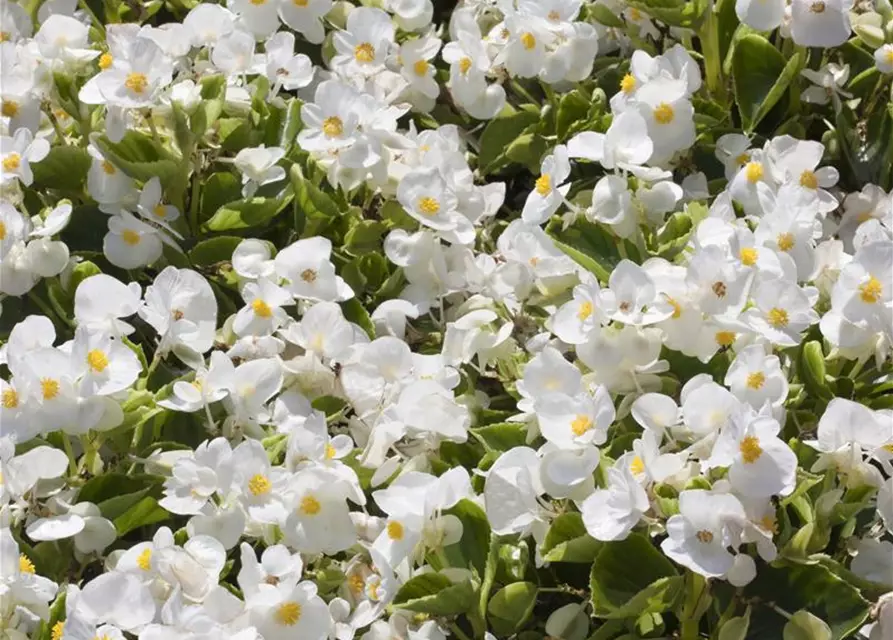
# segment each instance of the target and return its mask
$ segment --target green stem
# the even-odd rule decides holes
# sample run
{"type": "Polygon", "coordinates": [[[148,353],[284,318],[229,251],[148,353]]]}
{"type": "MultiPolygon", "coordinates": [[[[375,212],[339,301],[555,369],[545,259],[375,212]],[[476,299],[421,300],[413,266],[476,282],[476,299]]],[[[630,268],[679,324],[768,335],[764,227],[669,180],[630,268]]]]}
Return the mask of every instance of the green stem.
{"type": "Polygon", "coordinates": [[[63,446],[69,461],[69,474],[71,478],[78,478],[78,469],[70,438],[66,433],[62,433],[63,446]]]}
{"type": "Polygon", "coordinates": [[[706,11],[706,16],[702,25],[698,31],[705,67],[707,88],[713,98],[722,104],[726,105],[726,94],[722,70],[722,63],[718,32],[718,23],[712,2],[706,11]]]}
{"type": "Polygon", "coordinates": [[[89,15],[94,26],[105,36],[105,27],[103,22],[90,7],[86,0],[78,0],[78,5],[89,15]]]}
{"type": "Polygon", "coordinates": [[[457,637],[461,640],[471,640],[468,635],[463,632],[458,626],[455,622],[450,622],[449,627],[453,633],[457,637]]]}

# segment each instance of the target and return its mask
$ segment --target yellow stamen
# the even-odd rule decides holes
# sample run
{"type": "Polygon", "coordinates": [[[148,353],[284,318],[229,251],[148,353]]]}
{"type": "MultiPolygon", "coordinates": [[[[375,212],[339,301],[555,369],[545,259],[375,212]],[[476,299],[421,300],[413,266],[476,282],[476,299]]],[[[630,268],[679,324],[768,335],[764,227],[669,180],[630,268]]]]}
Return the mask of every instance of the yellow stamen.
{"type": "Polygon", "coordinates": [[[114,60],[111,54],[106,52],[101,55],[98,61],[98,65],[100,69],[105,70],[112,66],[114,60]]]}
{"type": "Polygon", "coordinates": [[[57,621],[53,626],[51,632],[51,640],[62,640],[64,633],[65,621],[57,621]]]}
{"type": "Polygon", "coordinates": [[[374,61],[375,55],[374,47],[367,41],[356,46],[354,53],[356,61],[362,63],[370,63],[374,61]]]}
{"type": "Polygon", "coordinates": [[[759,459],[763,452],[758,439],[754,436],[746,436],[740,441],[739,448],[744,463],[749,464],[753,464],[759,459]]]}
{"type": "Polygon", "coordinates": [[[860,298],[862,301],[868,304],[872,304],[877,303],[880,299],[883,291],[882,284],[878,279],[873,276],[870,276],[869,280],[859,286],[860,298]]]}
{"type": "Polygon", "coordinates": [[[144,73],[132,72],[127,75],[124,84],[126,88],[139,95],[143,94],[148,87],[148,78],[144,73]]]}
{"type": "Polygon", "coordinates": [[[729,331],[720,331],[715,334],[715,342],[722,347],[728,347],[734,344],[736,337],[736,333],[729,331]]]}
{"type": "Polygon", "coordinates": [[[304,515],[315,516],[321,511],[321,504],[314,496],[305,496],[301,501],[299,509],[304,515]]]}
{"type": "Polygon", "coordinates": [[[268,494],[272,488],[272,484],[268,478],[261,474],[255,474],[248,480],[247,487],[250,493],[255,497],[268,494]]]}
{"type": "Polygon", "coordinates": [[[752,247],[747,247],[741,249],[739,253],[739,257],[742,263],[746,266],[753,266],[756,264],[758,257],[758,250],[752,247]]]}
{"type": "Polygon", "coordinates": [[[127,244],[131,246],[135,246],[141,242],[141,238],[139,233],[130,229],[125,229],[121,234],[122,240],[127,244]]]}
{"type": "Polygon", "coordinates": [[[40,380],[42,394],[43,400],[53,400],[59,393],[60,389],[60,385],[57,380],[49,378],[44,378],[40,380]]]}
{"type": "Polygon", "coordinates": [[[812,189],[816,189],[818,186],[818,180],[816,175],[813,171],[809,170],[804,170],[800,176],[799,182],[801,186],[807,188],[812,189]]]}
{"type": "Polygon", "coordinates": [[[276,622],[285,626],[293,626],[298,623],[301,617],[301,613],[302,609],[300,604],[292,601],[280,604],[276,610],[275,615],[276,622]]]}
{"type": "Polygon", "coordinates": [[[712,542],[714,538],[714,534],[708,530],[701,530],[696,533],[697,539],[704,544],[708,544],[712,542]]]}
{"type": "Polygon", "coordinates": [[[107,355],[101,350],[97,349],[93,349],[87,353],[87,363],[94,372],[101,373],[108,367],[109,363],[107,355]]]}
{"type": "Polygon", "coordinates": [[[259,298],[253,300],[251,304],[252,309],[255,315],[262,318],[270,318],[273,313],[271,307],[263,300],[259,298]]]}
{"type": "Polygon", "coordinates": [[[440,204],[437,199],[430,197],[422,197],[418,202],[418,208],[423,213],[430,216],[436,215],[440,209],[440,204]]]}
{"type": "Polygon", "coordinates": [[[643,461],[640,456],[635,456],[630,463],[629,468],[632,473],[637,475],[642,474],[645,470],[645,466],[643,461]]]}
{"type": "Polygon", "coordinates": [[[571,429],[575,436],[581,436],[591,429],[593,425],[592,421],[587,415],[577,415],[571,423],[571,429]]]}
{"type": "Polygon", "coordinates": [[[108,175],[114,175],[117,170],[113,164],[106,160],[103,160],[101,164],[103,171],[108,175]]]}
{"type": "Polygon", "coordinates": [[[784,232],[779,234],[776,239],[776,243],[780,251],[784,252],[788,252],[794,247],[796,242],[793,234],[788,232],[784,232]]]}
{"type": "Polygon", "coordinates": [[[343,133],[343,122],[338,116],[332,116],[325,119],[322,126],[323,133],[329,138],[340,137],[343,133]]]}
{"type": "Polygon", "coordinates": [[[542,174],[536,181],[535,185],[535,189],[538,194],[544,197],[548,195],[552,191],[551,182],[551,178],[549,174],[542,174]]]}
{"type": "Polygon", "coordinates": [[[17,153],[14,152],[9,154],[3,159],[2,163],[2,167],[4,171],[10,172],[15,171],[20,167],[21,163],[21,156],[17,153]]]}
{"type": "Polygon", "coordinates": [[[752,184],[761,180],[764,173],[763,165],[759,162],[751,161],[746,164],[744,169],[746,178],[752,184]]]}
{"type": "Polygon", "coordinates": [[[746,382],[747,387],[754,390],[759,390],[764,386],[765,382],[765,374],[761,372],[755,372],[748,375],[746,382]]]}
{"type": "Polygon", "coordinates": [[[663,102],[653,109],[653,114],[654,118],[657,123],[664,125],[671,123],[674,119],[675,114],[672,106],[667,103],[663,102]]]}
{"type": "Polygon", "coordinates": [[[786,310],[777,307],[770,310],[767,315],[767,319],[770,325],[778,329],[786,327],[789,322],[789,317],[786,310]]]}
{"type": "Polygon", "coordinates": [[[399,522],[395,521],[391,521],[387,524],[386,531],[388,536],[391,540],[398,541],[402,540],[404,536],[404,529],[403,525],[399,522]]]}
{"type": "Polygon", "coordinates": [[[35,566],[31,560],[23,554],[19,556],[19,569],[20,573],[33,574],[36,572],[35,566]]]}
{"type": "Polygon", "coordinates": [[[635,90],[637,82],[634,76],[630,74],[626,74],[622,79],[620,83],[620,87],[622,92],[627,95],[631,93],[635,90]]]}
{"type": "Polygon", "coordinates": [[[425,60],[419,60],[413,64],[413,69],[416,75],[420,76],[424,76],[427,74],[430,64],[425,60]]]}
{"type": "Polygon", "coordinates": [[[16,409],[19,405],[19,399],[18,394],[13,388],[8,388],[2,391],[2,407],[6,409],[16,409]]]}
{"type": "Polygon", "coordinates": [[[0,104],[0,112],[3,116],[12,118],[18,115],[20,108],[19,104],[15,101],[11,100],[3,100],[0,104]]]}
{"type": "Polygon", "coordinates": [[[590,317],[593,311],[593,304],[589,301],[584,301],[580,306],[577,313],[577,316],[580,321],[584,321],[590,317]]]}
{"type": "Polygon", "coordinates": [[[460,72],[464,75],[468,72],[472,65],[472,60],[468,57],[462,57],[458,63],[460,72]]]}
{"type": "Polygon", "coordinates": [[[523,46],[527,50],[532,50],[536,45],[536,39],[534,35],[530,32],[526,32],[520,36],[520,40],[523,46]]]}

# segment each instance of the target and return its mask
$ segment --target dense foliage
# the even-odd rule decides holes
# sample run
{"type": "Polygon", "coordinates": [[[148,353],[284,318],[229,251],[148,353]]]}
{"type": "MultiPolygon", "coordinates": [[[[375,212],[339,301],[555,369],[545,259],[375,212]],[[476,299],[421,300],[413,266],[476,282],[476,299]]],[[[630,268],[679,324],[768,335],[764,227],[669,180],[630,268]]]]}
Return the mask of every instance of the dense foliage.
{"type": "Polygon", "coordinates": [[[0,599],[0,637],[12,640],[278,640],[613,639],[814,640],[893,637],[893,10],[888,0],[433,0],[228,0],[0,0],[0,599]]]}

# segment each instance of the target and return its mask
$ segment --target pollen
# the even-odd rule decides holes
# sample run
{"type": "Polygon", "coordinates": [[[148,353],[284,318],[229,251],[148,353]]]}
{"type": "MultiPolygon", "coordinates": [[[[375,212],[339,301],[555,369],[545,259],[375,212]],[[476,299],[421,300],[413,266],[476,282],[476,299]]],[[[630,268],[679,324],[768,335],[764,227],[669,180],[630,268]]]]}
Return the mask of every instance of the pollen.
{"type": "Polygon", "coordinates": [[[630,471],[634,474],[642,474],[645,470],[645,466],[643,461],[641,457],[635,456],[630,463],[629,467],[630,471]]]}
{"type": "Polygon", "coordinates": [[[536,44],[536,39],[534,35],[530,32],[526,32],[521,35],[520,40],[523,46],[527,50],[531,50],[535,48],[536,44]]]}
{"type": "Polygon", "coordinates": [[[151,567],[152,550],[150,548],[146,548],[141,552],[137,558],[137,565],[141,570],[146,572],[150,571],[151,567]]]}
{"type": "Polygon", "coordinates": [[[153,212],[157,217],[162,218],[166,215],[166,207],[162,204],[158,204],[153,208],[153,212]]]}
{"type": "Polygon", "coordinates": [[[62,640],[64,635],[65,623],[64,621],[57,621],[53,626],[51,632],[51,640],[62,640]]]}
{"type": "Polygon", "coordinates": [[[414,71],[417,76],[424,76],[428,71],[430,64],[425,60],[419,60],[414,63],[413,68],[414,71]]]}
{"type": "Polygon", "coordinates": [[[18,394],[13,388],[8,388],[2,391],[2,407],[5,409],[16,409],[19,405],[19,399],[18,394]]]}
{"type": "Polygon", "coordinates": [[[674,119],[675,114],[672,106],[662,101],[653,111],[653,115],[656,122],[663,125],[670,124],[674,119]]]}
{"type": "Polygon", "coordinates": [[[472,66],[472,62],[471,58],[467,57],[462,57],[458,63],[460,71],[463,75],[467,73],[472,66]]]}
{"type": "Polygon", "coordinates": [[[708,544],[712,542],[714,538],[714,534],[710,531],[705,529],[706,530],[701,530],[696,533],[696,536],[699,541],[705,544],[708,544]]]}
{"type": "Polygon", "coordinates": [[[816,189],[818,186],[818,180],[816,175],[813,171],[809,170],[805,170],[800,174],[799,182],[801,186],[810,189],[816,189]]]}
{"type": "Polygon", "coordinates": [[[819,14],[823,13],[826,9],[826,3],[821,0],[817,1],[819,2],[814,2],[810,7],[810,11],[814,13],[819,14]]]}
{"type": "Polygon", "coordinates": [[[308,268],[302,271],[300,275],[301,279],[306,283],[311,284],[316,281],[318,275],[316,271],[308,268]]]}
{"type": "Polygon", "coordinates": [[[308,6],[309,2],[309,0],[292,0],[292,2],[296,7],[303,8],[308,6]]]}
{"type": "Polygon", "coordinates": [[[34,574],[36,571],[35,567],[32,561],[26,556],[23,554],[19,556],[19,569],[20,573],[30,574],[34,574]]]}
{"type": "Polygon", "coordinates": [[[440,204],[437,199],[430,197],[423,197],[418,202],[418,209],[423,213],[429,216],[436,215],[440,209],[440,204]]]}
{"type": "Polygon", "coordinates": [[[540,195],[544,197],[548,195],[552,191],[551,182],[551,176],[548,174],[543,174],[536,180],[535,187],[536,192],[540,195]]]}
{"type": "Polygon", "coordinates": [[[756,264],[758,257],[758,250],[752,247],[747,247],[741,249],[739,253],[739,257],[742,263],[746,266],[753,266],[756,264]]]}
{"type": "Polygon", "coordinates": [[[93,349],[87,353],[87,363],[94,372],[101,373],[108,367],[109,363],[107,355],[101,349],[93,349]]]}
{"type": "Polygon", "coordinates": [[[776,239],[776,243],[779,250],[785,252],[790,251],[794,247],[796,243],[793,234],[785,232],[778,235],[776,239]]]}
{"type": "Polygon", "coordinates": [[[116,167],[107,160],[102,160],[101,166],[104,172],[108,175],[114,175],[117,171],[116,167]]]}
{"type": "Polygon", "coordinates": [[[386,531],[388,536],[391,540],[398,541],[402,540],[404,537],[404,527],[400,522],[396,521],[391,521],[387,524],[386,531]]]}
{"type": "Polygon", "coordinates": [[[354,593],[361,593],[364,589],[365,585],[365,581],[360,574],[355,573],[348,577],[347,582],[349,589],[354,593]]]}
{"type": "Polygon", "coordinates": [[[747,164],[750,158],[749,153],[745,152],[738,155],[735,159],[737,166],[743,166],[747,164]]]}
{"type": "Polygon", "coordinates": [[[889,48],[886,52],[884,57],[887,63],[891,65],[893,65],[893,48],[889,48]]]}
{"type": "Polygon", "coordinates": [[[300,604],[293,601],[280,604],[276,610],[275,615],[276,622],[281,625],[288,626],[293,626],[298,623],[301,617],[302,609],[300,604]]]}
{"type": "Polygon", "coordinates": [[[860,298],[862,301],[868,304],[874,304],[878,302],[881,297],[883,288],[881,282],[873,276],[871,276],[868,281],[859,286],[860,298]]]}
{"type": "Polygon", "coordinates": [[[337,453],[336,449],[330,444],[327,444],[325,450],[325,457],[328,461],[334,459],[337,453]]]}
{"type": "Polygon", "coordinates": [[[20,108],[19,104],[15,101],[11,100],[3,100],[0,104],[0,112],[3,116],[12,118],[18,115],[20,108]]]}
{"type": "Polygon", "coordinates": [[[668,304],[670,304],[673,309],[672,315],[672,319],[677,319],[681,317],[682,313],[682,307],[678,301],[671,297],[667,296],[666,300],[668,304]]]}
{"type": "Polygon", "coordinates": [[[98,65],[100,69],[105,70],[111,67],[114,60],[111,54],[106,52],[101,55],[98,61],[98,65]]]}
{"type": "Polygon", "coordinates": [[[770,310],[767,315],[767,320],[772,327],[779,329],[786,327],[789,322],[789,317],[786,310],[777,307],[770,310]]]}
{"type": "Polygon", "coordinates": [[[753,464],[759,459],[763,452],[758,439],[754,436],[746,436],[740,441],[739,448],[744,463],[749,464],[753,464]]]}
{"type": "Polygon", "coordinates": [[[727,286],[724,282],[720,281],[715,281],[711,287],[712,290],[716,297],[722,299],[727,295],[727,286]]]}
{"type": "Polygon", "coordinates": [[[321,510],[321,503],[314,497],[309,495],[304,497],[301,501],[299,509],[302,514],[310,516],[316,516],[321,510]]]}
{"type": "Polygon", "coordinates": [[[748,375],[746,382],[747,387],[754,390],[759,390],[764,386],[766,378],[764,372],[755,372],[748,375]]]}
{"type": "Polygon", "coordinates": [[[728,347],[732,345],[735,341],[736,337],[736,333],[729,331],[720,331],[715,334],[715,339],[716,343],[722,347],[728,347]]]}
{"type": "Polygon", "coordinates": [[[125,229],[121,234],[121,238],[126,244],[131,246],[135,246],[139,244],[141,239],[139,233],[130,229],[125,229]]]}
{"type": "Polygon", "coordinates": [[[343,122],[338,116],[332,116],[324,119],[322,126],[323,133],[329,138],[335,138],[343,135],[343,122]]]}
{"type": "Polygon", "coordinates": [[[20,167],[21,161],[21,156],[17,153],[14,152],[7,155],[2,161],[2,167],[4,171],[10,172],[15,171],[20,167]]]}
{"type": "Polygon", "coordinates": [[[554,10],[547,15],[548,19],[553,22],[557,22],[561,20],[561,16],[559,12],[554,10]]]}
{"type": "Polygon", "coordinates": [[[374,47],[369,42],[364,42],[355,47],[354,55],[357,62],[364,63],[370,63],[374,61],[375,55],[374,47]]]}
{"type": "Polygon", "coordinates": [[[272,484],[268,478],[261,474],[254,474],[249,480],[247,484],[248,491],[255,497],[268,494],[272,488],[272,484]]]}
{"type": "Polygon", "coordinates": [[[778,534],[778,524],[776,519],[774,515],[767,515],[760,519],[760,526],[765,530],[773,534],[778,534]]]}
{"type": "Polygon", "coordinates": [[[51,400],[58,396],[60,389],[60,385],[57,380],[50,378],[44,378],[40,380],[42,395],[44,400],[51,400]]]}
{"type": "Polygon", "coordinates": [[[7,232],[5,224],[1,221],[0,222],[0,241],[4,240],[6,237],[7,232]]]}
{"type": "Polygon", "coordinates": [[[575,419],[571,423],[571,430],[575,436],[581,436],[591,429],[593,425],[592,421],[587,415],[576,415],[575,419]]]}
{"type": "Polygon", "coordinates": [[[263,300],[257,297],[251,304],[252,309],[255,315],[262,318],[270,318],[272,315],[272,310],[270,306],[263,300]]]}
{"type": "Polygon", "coordinates": [[[623,93],[628,95],[634,91],[636,87],[637,82],[634,76],[630,74],[626,74],[621,80],[620,84],[620,88],[623,93]]]}
{"type": "Polygon", "coordinates": [[[148,87],[148,79],[144,73],[132,72],[127,75],[124,84],[126,88],[139,95],[144,94],[148,87]]]}
{"type": "Polygon", "coordinates": [[[261,6],[265,4],[267,0],[249,0],[252,5],[257,6],[261,6]]]}
{"type": "Polygon", "coordinates": [[[763,165],[759,162],[753,161],[749,161],[744,168],[746,178],[752,185],[762,179],[764,172],[763,165]]]}
{"type": "Polygon", "coordinates": [[[590,317],[593,311],[593,304],[589,301],[584,301],[580,306],[577,313],[577,316],[580,321],[584,321],[590,317]]]}

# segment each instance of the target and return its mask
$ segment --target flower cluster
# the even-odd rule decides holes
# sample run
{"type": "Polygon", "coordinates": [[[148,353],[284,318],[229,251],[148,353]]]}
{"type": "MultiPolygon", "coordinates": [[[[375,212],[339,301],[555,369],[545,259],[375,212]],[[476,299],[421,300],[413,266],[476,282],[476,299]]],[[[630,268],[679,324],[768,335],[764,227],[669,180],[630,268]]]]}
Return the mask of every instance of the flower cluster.
{"type": "Polygon", "coordinates": [[[457,5],[431,0],[230,0],[226,2],[0,2],[0,640],[286,640],[402,640],[665,637],[889,638],[893,631],[893,39],[893,10],[887,1],[799,0],[465,0],[457,5]]]}

